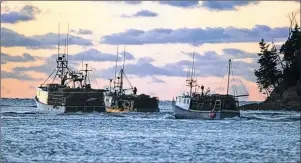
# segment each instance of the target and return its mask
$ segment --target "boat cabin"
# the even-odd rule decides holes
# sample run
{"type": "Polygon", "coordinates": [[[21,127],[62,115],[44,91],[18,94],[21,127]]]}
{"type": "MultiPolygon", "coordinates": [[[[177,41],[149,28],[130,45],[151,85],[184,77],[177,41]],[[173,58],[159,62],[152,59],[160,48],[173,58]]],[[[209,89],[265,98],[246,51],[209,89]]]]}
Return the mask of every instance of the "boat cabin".
{"type": "Polygon", "coordinates": [[[175,104],[180,107],[186,110],[189,110],[191,99],[191,97],[189,96],[177,96],[175,100],[175,104]]]}
{"type": "Polygon", "coordinates": [[[224,109],[229,110],[237,110],[238,106],[238,101],[234,96],[230,95],[221,95],[217,94],[211,95],[205,95],[195,94],[191,97],[192,96],[177,96],[174,102],[177,106],[185,110],[193,110],[206,111],[210,111],[214,108],[215,111],[224,109]]]}
{"type": "Polygon", "coordinates": [[[43,86],[38,87],[44,91],[50,92],[58,90],[58,88],[61,86],[58,84],[47,84],[44,86],[43,86]]]}

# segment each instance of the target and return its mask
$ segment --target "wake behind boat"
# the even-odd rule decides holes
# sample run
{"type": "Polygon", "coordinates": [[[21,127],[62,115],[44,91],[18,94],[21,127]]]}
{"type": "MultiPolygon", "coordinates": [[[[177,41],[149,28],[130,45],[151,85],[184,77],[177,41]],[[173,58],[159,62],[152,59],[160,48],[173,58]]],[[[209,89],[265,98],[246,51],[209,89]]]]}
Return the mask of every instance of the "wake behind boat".
{"type": "Polygon", "coordinates": [[[235,96],[229,94],[229,81],[230,75],[231,59],[229,59],[229,67],[228,78],[227,93],[226,95],[220,94],[214,94],[210,95],[210,89],[208,88],[204,94],[204,86],[199,86],[196,79],[195,75],[194,64],[194,53],[193,55],[193,64],[191,68],[191,74],[186,81],[190,89],[190,91],[188,95],[183,94],[182,96],[178,96],[172,100],[172,107],[174,111],[175,118],[182,119],[221,119],[235,117],[240,117],[240,111],[238,108],[239,106],[238,97],[245,96],[249,95],[245,95],[235,96]],[[202,92],[201,93],[197,92],[197,88],[201,88],[202,92]],[[193,93],[193,88],[196,88],[194,92],[193,93]]]}

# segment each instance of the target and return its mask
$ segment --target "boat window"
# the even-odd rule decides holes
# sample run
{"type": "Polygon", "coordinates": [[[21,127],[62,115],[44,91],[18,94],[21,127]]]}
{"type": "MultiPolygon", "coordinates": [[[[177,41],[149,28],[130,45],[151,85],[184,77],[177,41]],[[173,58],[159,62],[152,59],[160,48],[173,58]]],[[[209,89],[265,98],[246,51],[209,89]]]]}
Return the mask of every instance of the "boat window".
{"type": "Polygon", "coordinates": [[[187,99],[187,104],[189,104],[189,99],[187,99]]]}
{"type": "Polygon", "coordinates": [[[185,104],[186,103],[186,99],[185,98],[183,103],[185,104]]]}

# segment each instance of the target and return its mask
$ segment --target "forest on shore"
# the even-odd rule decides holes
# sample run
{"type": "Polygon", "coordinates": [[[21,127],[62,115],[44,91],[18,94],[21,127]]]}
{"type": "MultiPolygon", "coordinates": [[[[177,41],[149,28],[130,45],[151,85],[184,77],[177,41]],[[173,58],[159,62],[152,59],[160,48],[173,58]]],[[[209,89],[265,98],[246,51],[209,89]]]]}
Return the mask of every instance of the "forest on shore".
{"type": "Polygon", "coordinates": [[[288,38],[278,50],[273,43],[269,44],[264,41],[263,37],[259,43],[260,51],[258,54],[259,58],[257,62],[261,67],[253,72],[257,78],[256,82],[259,88],[260,92],[266,95],[267,99],[263,102],[258,104],[251,104],[242,106],[241,109],[254,110],[252,109],[269,110],[301,110],[301,70],[300,37],[301,39],[300,27],[296,20],[296,13],[289,14],[290,21],[290,26],[288,30],[288,38]]]}

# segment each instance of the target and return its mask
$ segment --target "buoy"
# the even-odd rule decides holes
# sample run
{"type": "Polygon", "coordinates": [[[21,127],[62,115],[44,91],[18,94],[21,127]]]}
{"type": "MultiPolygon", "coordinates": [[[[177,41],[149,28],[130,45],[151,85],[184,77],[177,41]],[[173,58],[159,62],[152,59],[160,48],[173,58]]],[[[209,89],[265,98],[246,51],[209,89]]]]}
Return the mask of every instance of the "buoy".
{"type": "Polygon", "coordinates": [[[211,112],[209,115],[209,117],[213,119],[213,118],[217,117],[216,116],[215,112],[211,112]]]}

